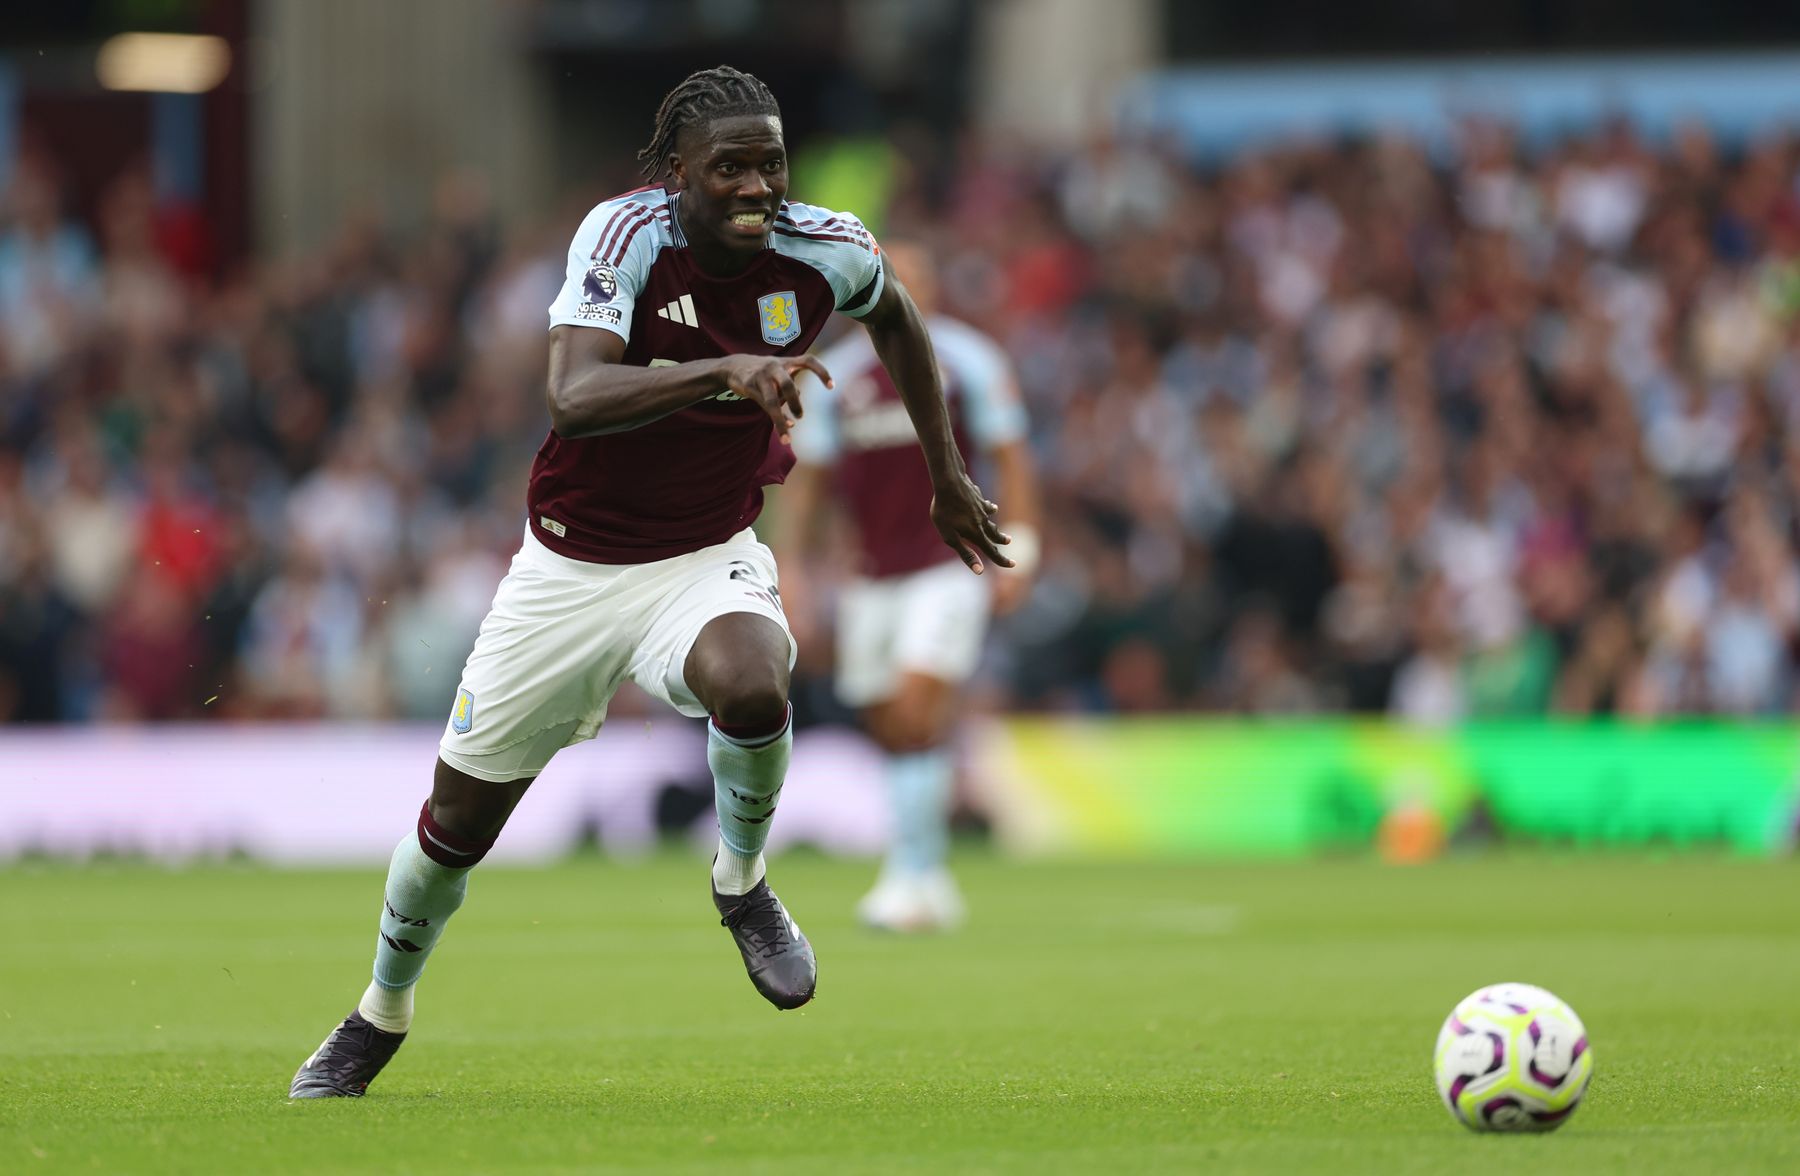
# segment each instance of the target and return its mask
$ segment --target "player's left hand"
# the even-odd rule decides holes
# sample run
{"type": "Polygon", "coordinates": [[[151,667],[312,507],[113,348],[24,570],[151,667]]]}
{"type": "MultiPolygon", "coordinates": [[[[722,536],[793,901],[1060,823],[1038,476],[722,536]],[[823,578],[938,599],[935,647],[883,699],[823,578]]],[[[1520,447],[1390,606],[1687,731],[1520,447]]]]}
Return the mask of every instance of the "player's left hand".
{"type": "Polygon", "coordinates": [[[1001,553],[1001,547],[1011,542],[1011,537],[1000,529],[995,518],[999,505],[987,499],[980,489],[965,472],[936,487],[930,510],[932,521],[941,537],[978,576],[984,572],[983,556],[999,567],[1014,567],[1014,561],[1001,553]]]}

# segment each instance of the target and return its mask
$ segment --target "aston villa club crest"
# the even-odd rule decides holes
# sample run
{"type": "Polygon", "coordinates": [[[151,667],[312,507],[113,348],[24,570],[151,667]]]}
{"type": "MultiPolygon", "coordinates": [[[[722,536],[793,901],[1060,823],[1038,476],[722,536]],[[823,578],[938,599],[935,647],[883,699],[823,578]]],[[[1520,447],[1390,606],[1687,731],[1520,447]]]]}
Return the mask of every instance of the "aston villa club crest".
{"type": "Polygon", "coordinates": [[[758,299],[762,338],[768,343],[775,346],[783,346],[798,338],[802,329],[798,318],[796,297],[792,290],[764,295],[758,299]]]}

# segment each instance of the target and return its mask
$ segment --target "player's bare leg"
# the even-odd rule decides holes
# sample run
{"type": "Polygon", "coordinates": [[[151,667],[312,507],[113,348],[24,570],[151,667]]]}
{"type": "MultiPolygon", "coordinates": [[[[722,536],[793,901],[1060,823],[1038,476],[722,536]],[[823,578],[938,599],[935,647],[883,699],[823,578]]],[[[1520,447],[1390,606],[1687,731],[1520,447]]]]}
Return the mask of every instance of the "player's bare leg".
{"type": "Polygon", "coordinates": [[[965,914],[961,897],[948,872],[948,817],[953,765],[947,745],[959,694],[955,684],[928,673],[903,671],[893,695],[863,711],[864,728],[885,753],[894,833],[880,880],[858,905],[859,919],[873,928],[894,931],[946,930],[960,923],[965,914]]]}
{"type": "Polygon", "coordinates": [[[392,858],[385,886],[373,978],[356,1009],[333,1031],[296,1074],[290,1089],[290,1098],[359,1097],[403,1042],[412,1020],[414,987],[448,919],[464,901],[468,874],[492,846],[504,824],[530,784],[531,778],[500,782],[479,779],[438,760],[432,793],[412,830],[401,840],[392,858]]]}
{"type": "Polygon", "coordinates": [[[708,757],[714,776],[720,838],[712,869],[712,893],[723,924],[731,930],[753,984],[777,1008],[797,1008],[811,999],[816,989],[816,961],[811,946],[767,884],[762,854],[791,753],[791,712],[788,700],[790,638],[777,622],[755,613],[735,612],[716,617],[704,626],[684,664],[684,677],[692,693],[710,711],[708,757]]]}

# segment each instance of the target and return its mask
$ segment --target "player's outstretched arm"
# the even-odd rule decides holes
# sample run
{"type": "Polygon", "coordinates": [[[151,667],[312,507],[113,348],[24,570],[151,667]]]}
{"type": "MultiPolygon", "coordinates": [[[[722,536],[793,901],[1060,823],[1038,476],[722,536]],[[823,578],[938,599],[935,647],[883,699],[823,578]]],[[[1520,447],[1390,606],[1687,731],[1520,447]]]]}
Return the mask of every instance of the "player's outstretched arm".
{"type": "Polygon", "coordinates": [[[983,557],[1005,568],[1014,564],[1000,549],[1011,540],[994,521],[998,505],[988,500],[969,476],[955,444],[931,342],[917,308],[898,280],[889,274],[876,305],[860,319],[869,332],[873,346],[897,388],[918,435],[933,484],[932,519],[941,537],[977,575],[984,571],[983,557]]]}
{"type": "Polygon", "coordinates": [[[802,369],[811,370],[829,385],[831,377],[821,362],[812,356],[777,357],[737,355],[653,368],[622,364],[626,340],[610,330],[564,325],[552,327],[546,397],[553,430],[561,437],[574,438],[621,432],[646,425],[682,408],[730,391],[756,403],[770,416],[783,442],[803,410],[792,375],[802,369]]]}

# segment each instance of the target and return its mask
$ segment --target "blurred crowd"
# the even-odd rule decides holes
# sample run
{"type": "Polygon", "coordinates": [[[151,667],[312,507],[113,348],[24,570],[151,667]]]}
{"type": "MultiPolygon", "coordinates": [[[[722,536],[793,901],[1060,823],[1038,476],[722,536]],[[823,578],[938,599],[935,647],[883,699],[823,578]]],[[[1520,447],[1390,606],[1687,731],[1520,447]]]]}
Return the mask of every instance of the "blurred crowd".
{"type": "MultiPolygon", "coordinates": [[[[991,706],[1093,711],[1386,712],[1418,722],[1542,714],[1778,714],[1792,707],[1800,622],[1800,137],[1721,145],[1697,125],[1650,144],[1622,122],[1548,145],[1523,145],[1502,125],[1471,123],[1444,149],[1398,138],[1284,143],[1199,163],[1149,144],[1104,140],[1052,156],[974,137],[907,151],[882,225],[935,247],[949,311],[992,332],[1017,359],[1045,495],[1044,562],[1027,604],[1001,624],[983,688],[991,706]]],[[[118,180],[91,226],[67,218],[50,169],[19,165],[0,220],[0,717],[13,720],[439,716],[523,523],[524,474],[547,426],[541,398],[545,320],[570,232],[601,193],[582,193],[541,226],[500,226],[468,177],[445,180],[428,227],[403,234],[360,216],[312,256],[261,263],[222,281],[195,276],[143,175],[118,180]]],[[[801,664],[813,684],[830,670],[822,647],[801,664]]]]}

